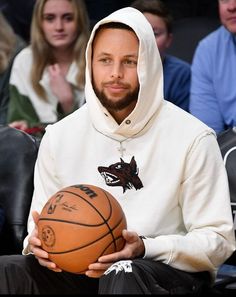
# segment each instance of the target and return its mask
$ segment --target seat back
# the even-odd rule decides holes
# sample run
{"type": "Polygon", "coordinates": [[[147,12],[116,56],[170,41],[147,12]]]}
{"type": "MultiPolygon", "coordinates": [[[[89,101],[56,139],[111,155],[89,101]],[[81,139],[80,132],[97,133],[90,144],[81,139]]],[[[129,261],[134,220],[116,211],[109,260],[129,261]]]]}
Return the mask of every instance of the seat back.
{"type": "Polygon", "coordinates": [[[173,55],[190,63],[191,64],[196,47],[201,39],[216,29],[220,26],[220,20],[216,17],[202,17],[198,16],[196,17],[191,17],[180,19],[175,21],[173,25],[173,41],[169,48],[168,47],[167,53],[173,55]]]}
{"type": "MultiPolygon", "coordinates": [[[[234,223],[235,234],[236,236],[236,180],[236,127],[232,128],[230,128],[226,130],[219,134],[217,138],[226,169],[228,177],[230,193],[231,206],[234,223]]],[[[236,252],[234,252],[232,256],[226,261],[226,264],[236,265],[236,252]]]]}
{"type": "Polygon", "coordinates": [[[0,205],[4,211],[5,219],[2,231],[0,235],[0,254],[10,254],[21,253],[23,246],[23,240],[27,233],[27,222],[33,191],[33,183],[34,167],[40,141],[24,132],[10,127],[1,125],[0,128],[0,205]]]}

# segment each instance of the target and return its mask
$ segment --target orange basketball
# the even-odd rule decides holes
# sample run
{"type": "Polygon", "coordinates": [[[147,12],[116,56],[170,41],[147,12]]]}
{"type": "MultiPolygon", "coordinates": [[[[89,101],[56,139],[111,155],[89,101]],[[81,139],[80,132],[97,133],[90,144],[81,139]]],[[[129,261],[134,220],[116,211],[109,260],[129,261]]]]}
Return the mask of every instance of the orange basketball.
{"type": "Polygon", "coordinates": [[[80,184],[69,186],[62,189],[52,196],[45,205],[41,212],[38,224],[39,237],[42,243],[42,248],[49,253],[49,258],[63,270],[74,273],[84,273],[90,263],[95,263],[100,256],[112,253],[121,250],[125,242],[120,232],[127,227],[125,216],[121,207],[117,200],[107,191],[97,186],[85,184],[80,184]]]}

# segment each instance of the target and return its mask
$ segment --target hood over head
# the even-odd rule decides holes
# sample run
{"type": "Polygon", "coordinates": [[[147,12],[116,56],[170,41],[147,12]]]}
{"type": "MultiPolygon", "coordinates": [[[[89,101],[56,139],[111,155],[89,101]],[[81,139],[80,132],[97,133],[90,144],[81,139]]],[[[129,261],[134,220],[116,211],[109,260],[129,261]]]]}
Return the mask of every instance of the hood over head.
{"type": "Polygon", "coordinates": [[[143,14],[135,8],[127,7],[118,10],[101,20],[94,26],[89,39],[86,51],[86,74],[85,95],[87,104],[93,125],[98,130],[102,133],[115,139],[120,140],[127,137],[131,137],[139,133],[144,130],[152,118],[158,111],[163,101],[163,72],[162,63],[156,43],[153,31],[151,26],[143,14]],[[130,115],[120,124],[118,124],[105,107],[102,106],[93,89],[92,84],[91,66],[92,50],[92,44],[96,31],[100,25],[110,22],[119,22],[127,25],[133,29],[137,36],[139,41],[139,49],[137,69],[140,86],[138,100],[136,106],[130,115]]]}

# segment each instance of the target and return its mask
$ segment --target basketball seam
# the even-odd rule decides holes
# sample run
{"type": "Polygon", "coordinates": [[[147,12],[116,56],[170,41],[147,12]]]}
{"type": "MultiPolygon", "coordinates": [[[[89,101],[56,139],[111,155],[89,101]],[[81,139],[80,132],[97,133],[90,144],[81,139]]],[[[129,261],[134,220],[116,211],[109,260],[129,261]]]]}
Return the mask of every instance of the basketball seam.
{"type": "MultiPolygon", "coordinates": [[[[93,244],[94,243],[100,240],[105,237],[115,229],[119,226],[122,221],[122,217],[117,224],[111,229],[112,228],[108,229],[111,231],[109,231],[102,236],[98,238],[95,238],[97,239],[86,244],[76,248],[68,250],[64,250],[63,252],[57,251],[59,252],[47,252],[50,254],[62,254],[72,252],[86,247],[93,244]]],[[[112,234],[112,238],[113,238],[110,244],[112,244],[113,243],[115,246],[115,251],[117,251],[117,247],[116,244],[114,244],[114,241],[115,241],[120,237],[114,238],[113,232],[112,234]]]]}
{"type": "MultiPolygon", "coordinates": [[[[111,236],[112,236],[112,241],[114,245],[115,250],[117,250],[117,248],[113,233],[111,231],[113,230],[110,228],[110,224],[109,226],[108,221],[111,217],[112,211],[110,211],[110,216],[109,214],[107,221],[100,211],[99,212],[97,208],[96,210],[96,207],[82,196],[76,193],[70,191],[62,190],[64,191],[59,191],[59,193],[63,193],[64,192],[72,194],[76,196],[78,196],[83,200],[89,204],[99,215],[103,220],[103,222],[107,227],[111,236]]],[[[110,210],[112,210],[112,208],[110,200],[107,194],[107,192],[102,189],[101,190],[105,195],[107,199],[108,203],[110,207],[110,210]]]]}

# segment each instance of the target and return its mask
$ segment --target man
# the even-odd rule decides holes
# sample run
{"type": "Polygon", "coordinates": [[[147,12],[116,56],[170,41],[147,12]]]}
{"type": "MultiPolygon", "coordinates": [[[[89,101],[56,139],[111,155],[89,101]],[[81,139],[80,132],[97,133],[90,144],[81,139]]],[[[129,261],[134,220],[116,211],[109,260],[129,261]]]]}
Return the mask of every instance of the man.
{"type": "Polygon", "coordinates": [[[175,104],[183,109],[187,111],[189,110],[189,99],[190,85],[191,71],[190,64],[174,56],[170,55],[166,53],[171,44],[173,39],[172,26],[173,26],[172,17],[169,11],[164,2],[160,0],[136,0],[131,3],[131,7],[135,8],[142,12],[152,26],[156,41],[162,61],[163,65],[164,95],[165,100],[167,100],[175,104]]]}
{"type": "Polygon", "coordinates": [[[190,102],[190,112],[209,126],[214,129],[217,134],[227,129],[236,125],[236,91],[234,83],[236,79],[236,61],[235,57],[236,47],[236,0],[218,0],[219,4],[219,14],[222,25],[216,30],[203,39],[199,44],[194,55],[192,67],[192,76],[190,102]]]}
{"type": "Polygon", "coordinates": [[[115,12],[95,25],[89,40],[86,53],[86,83],[85,90],[87,103],[77,111],[55,124],[48,126],[41,143],[35,169],[35,188],[31,209],[34,220],[30,214],[28,229],[29,233],[24,242],[24,255],[0,257],[0,293],[54,293],[74,294],[96,292],[98,284],[98,294],[159,294],[167,293],[176,294],[201,293],[213,283],[217,268],[235,251],[235,242],[226,173],[214,132],[197,119],[171,103],[163,100],[163,74],[161,61],[151,26],[142,13],[133,8],[125,8],[115,12]],[[48,259],[48,254],[41,249],[41,243],[37,236],[37,226],[38,214],[50,196],[63,187],[79,183],[93,184],[102,187],[111,193],[121,204],[127,219],[127,230],[122,230],[126,244],[120,252],[100,257],[97,263],[90,264],[84,276],[64,272],[48,259]],[[102,166],[107,168],[100,172],[102,166]]]}

